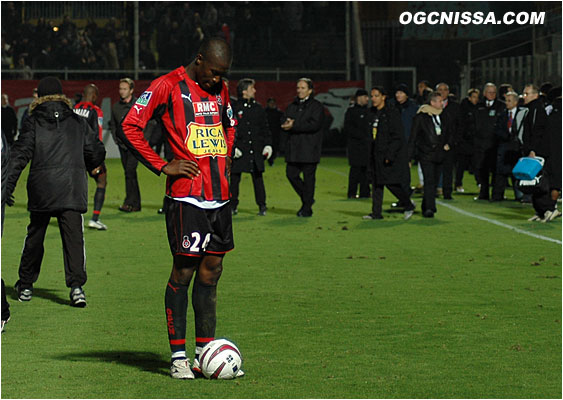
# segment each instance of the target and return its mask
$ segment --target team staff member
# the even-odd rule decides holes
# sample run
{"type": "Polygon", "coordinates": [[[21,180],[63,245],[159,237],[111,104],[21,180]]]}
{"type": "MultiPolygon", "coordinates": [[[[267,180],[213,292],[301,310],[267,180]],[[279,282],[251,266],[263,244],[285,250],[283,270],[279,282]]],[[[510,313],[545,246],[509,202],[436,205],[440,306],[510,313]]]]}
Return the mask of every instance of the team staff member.
{"type": "Polygon", "coordinates": [[[408,159],[411,160],[415,158],[419,160],[424,177],[424,190],[422,206],[423,213],[423,217],[432,218],[436,211],[436,188],[446,154],[450,150],[448,126],[446,125],[441,117],[443,110],[443,99],[440,93],[436,92],[431,92],[428,99],[429,103],[420,107],[413,121],[413,125],[411,134],[408,144],[408,159]]]}
{"type": "Polygon", "coordinates": [[[121,78],[119,85],[119,89],[120,100],[113,105],[110,123],[110,128],[113,138],[119,149],[122,165],[124,170],[126,195],[125,199],[119,210],[125,212],[133,212],[141,210],[141,202],[140,193],[137,175],[137,169],[138,161],[122,142],[118,136],[117,131],[121,129],[121,121],[126,114],[130,110],[137,99],[133,94],[135,85],[133,80],[129,78],[121,78]]]}
{"type": "Polygon", "coordinates": [[[193,368],[199,370],[199,355],[203,347],[214,339],[216,324],[216,304],[217,286],[223,267],[223,255],[234,248],[233,239],[228,177],[230,169],[236,123],[230,103],[228,89],[222,78],[229,71],[232,61],[232,49],[222,38],[208,38],[201,44],[196,57],[189,65],[177,69],[153,81],[149,87],[138,99],[122,123],[123,132],[122,141],[143,164],[157,175],[167,174],[166,192],[167,200],[166,223],[170,247],[173,257],[173,268],[165,290],[165,309],[172,359],[170,371],[173,378],[194,379],[185,347],[187,300],[188,287],[195,272],[192,300],[195,317],[196,355],[193,368]],[[159,157],[144,138],[143,129],[152,117],[161,120],[175,158],[168,163],[159,157]]]}
{"type": "Polygon", "coordinates": [[[371,89],[372,110],[373,114],[370,120],[371,131],[370,150],[370,167],[372,171],[372,185],[373,189],[372,196],[372,213],[363,217],[363,219],[383,219],[382,212],[384,185],[396,196],[401,204],[405,204],[404,219],[408,220],[412,217],[415,207],[403,185],[406,176],[409,172],[406,143],[404,135],[400,112],[395,108],[386,107],[386,93],[384,88],[378,86],[371,89]]]}
{"type": "Polygon", "coordinates": [[[266,216],[266,195],[263,178],[264,167],[264,158],[269,159],[273,154],[271,134],[268,125],[266,113],[260,104],[256,102],[255,97],[256,92],[254,79],[245,78],[238,81],[237,92],[238,99],[231,104],[238,122],[234,146],[235,150],[231,172],[231,206],[233,214],[237,214],[239,188],[242,172],[249,172],[252,177],[256,203],[259,208],[258,216],[266,216]]]}
{"type": "MultiPolygon", "coordinates": [[[[74,109],[75,113],[86,118],[94,131],[98,132],[100,142],[103,142],[103,112],[96,104],[99,97],[99,92],[97,86],[93,84],[89,84],[84,89],[83,96],[83,100],[75,105],[74,109]]],[[[104,201],[107,183],[107,169],[104,162],[100,166],[89,172],[90,176],[96,181],[96,191],[94,197],[94,207],[92,217],[88,224],[89,228],[101,230],[107,230],[107,226],[101,222],[99,218],[104,201]]]]}
{"type": "Polygon", "coordinates": [[[6,199],[10,199],[7,205],[14,205],[11,197],[21,173],[31,160],[27,185],[30,219],[19,268],[19,279],[16,286],[19,301],[30,301],[33,293],[33,283],[38,279],[44,251],[43,244],[47,228],[51,217],[57,218],[63,246],[65,281],[70,290],[71,306],[83,307],[87,304],[82,287],[87,279],[82,215],[87,209],[88,184],[85,170],[92,170],[101,164],[105,157],[105,148],[84,119],[73,113],[70,100],[64,96],[61,83],[56,77],[45,77],[38,83],[38,98],[29,107],[29,117],[25,122],[19,137],[12,148],[7,180],[6,199]]]}
{"type": "Polygon", "coordinates": [[[368,198],[370,195],[370,191],[367,171],[369,162],[369,150],[372,139],[370,113],[368,107],[369,99],[367,91],[363,89],[356,90],[354,105],[346,111],[343,131],[347,139],[347,150],[348,160],[350,167],[348,181],[348,198],[356,198],[359,185],[359,198],[368,198]]]}
{"type": "Polygon", "coordinates": [[[308,78],[302,78],[297,81],[297,97],[286,109],[284,116],[285,120],[280,127],[288,133],[285,156],[286,160],[286,176],[303,203],[297,214],[298,217],[311,217],[313,213],[312,206],[314,202],[315,180],[316,169],[320,160],[322,140],[323,112],[323,106],[318,100],[314,99],[313,88],[313,81],[308,78]],[[303,173],[303,179],[299,176],[303,173]]]}

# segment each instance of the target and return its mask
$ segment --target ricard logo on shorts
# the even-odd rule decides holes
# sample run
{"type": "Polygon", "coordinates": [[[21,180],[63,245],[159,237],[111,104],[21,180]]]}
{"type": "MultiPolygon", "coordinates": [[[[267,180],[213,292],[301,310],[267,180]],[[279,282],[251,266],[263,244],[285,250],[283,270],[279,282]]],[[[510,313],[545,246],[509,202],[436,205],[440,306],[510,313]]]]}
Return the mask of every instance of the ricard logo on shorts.
{"type": "Polygon", "coordinates": [[[223,129],[222,123],[220,122],[216,124],[210,125],[199,124],[194,122],[190,122],[187,127],[187,137],[185,143],[186,147],[196,158],[221,156],[223,157],[227,155],[227,146],[223,129]]]}

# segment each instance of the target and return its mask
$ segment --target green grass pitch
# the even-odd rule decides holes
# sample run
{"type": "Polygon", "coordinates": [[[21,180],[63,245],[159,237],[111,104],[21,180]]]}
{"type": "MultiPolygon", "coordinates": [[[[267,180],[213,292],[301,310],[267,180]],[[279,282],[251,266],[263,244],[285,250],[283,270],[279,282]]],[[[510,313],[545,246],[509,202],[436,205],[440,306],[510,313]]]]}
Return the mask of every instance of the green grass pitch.
{"type": "MultiPolygon", "coordinates": [[[[533,213],[533,207],[507,200],[503,204],[472,201],[477,191],[472,175],[465,176],[466,194],[455,194],[450,209],[441,200],[435,219],[422,219],[420,212],[421,195],[415,195],[417,210],[411,221],[403,221],[401,213],[384,212],[385,220],[365,221],[360,218],[370,211],[371,200],[346,200],[348,166],[344,158],[324,158],[318,168],[314,217],[305,219],[294,216],[301,204],[286,179],[282,158],[264,174],[269,209],[266,217],[258,217],[250,177],[243,175],[239,213],[233,220],[236,248],[224,259],[224,271],[219,287],[217,336],[232,339],[242,351],[246,377],[232,381],[175,381],[168,376],[169,354],[164,309],[164,292],[171,266],[163,216],[156,213],[162,202],[165,180],[138,166],[143,208],[141,213],[123,214],[117,210],[124,196],[123,171],[119,160],[108,160],[108,189],[101,219],[110,229],[105,232],[85,230],[88,282],[84,287],[89,305],[84,309],[71,309],[64,281],[60,235],[54,218],[47,232],[42,270],[31,303],[18,303],[13,290],[28,219],[24,171],[15,194],[16,206],[7,209],[1,250],[2,276],[6,282],[12,317],[1,337],[1,397],[6,398],[562,398],[561,245],[541,238],[561,239],[561,219],[548,224],[526,222],[533,213]],[[501,226],[460,213],[457,209],[505,224],[501,226]]],[[[193,356],[193,312],[190,305],[188,315],[188,353],[193,356]]],[[[384,210],[395,198],[386,192],[384,210]]],[[[93,195],[93,183],[90,179],[90,208],[93,195]]],[[[412,168],[413,183],[417,182],[416,168],[412,168]]]]}

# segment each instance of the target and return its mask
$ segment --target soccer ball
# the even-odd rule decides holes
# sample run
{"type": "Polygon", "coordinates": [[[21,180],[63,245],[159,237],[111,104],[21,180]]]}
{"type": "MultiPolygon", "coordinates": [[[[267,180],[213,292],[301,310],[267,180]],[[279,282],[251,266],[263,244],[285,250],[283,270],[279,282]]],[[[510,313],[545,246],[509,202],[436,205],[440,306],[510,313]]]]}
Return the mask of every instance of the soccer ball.
{"type": "Polygon", "coordinates": [[[206,378],[213,379],[231,379],[235,378],[242,365],[242,356],[237,346],[228,340],[224,339],[217,339],[207,344],[203,349],[199,359],[200,367],[203,374],[206,378]]]}

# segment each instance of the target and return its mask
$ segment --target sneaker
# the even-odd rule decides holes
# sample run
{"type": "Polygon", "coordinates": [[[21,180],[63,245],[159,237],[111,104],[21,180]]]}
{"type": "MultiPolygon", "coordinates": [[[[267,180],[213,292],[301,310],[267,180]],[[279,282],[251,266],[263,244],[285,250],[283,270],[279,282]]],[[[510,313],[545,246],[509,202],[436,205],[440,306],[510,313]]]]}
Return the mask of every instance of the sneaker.
{"type": "Polygon", "coordinates": [[[410,211],[405,211],[404,214],[404,220],[409,220],[412,216],[414,214],[414,210],[408,210],[410,211]]]}
{"type": "Polygon", "coordinates": [[[552,211],[548,210],[544,212],[544,218],[540,220],[540,222],[545,223],[551,221],[551,216],[553,213],[552,211]]]}
{"type": "Polygon", "coordinates": [[[165,212],[163,208],[159,208],[157,211],[157,214],[164,214],[164,212],[165,212]]]}
{"type": "Polygon", "coordinates": [[[267,207],[265,206],[262,207],[261,206],[257,215],[260,216],[264,216],[266,215],[267,207]]]}
{"type": "Polygon", "coordinates": [[[74,287],[76,288],[72,288],[70,294],[71,306],[76,307],[84,308],[86,305],[85,295],[84,292],[81,287],[74,287]]]}
{"type": "Polygon", "coordinates": [[[245,372],[241,369],[239,369],[236,374],[236,378],[239,378],[244,376],[245,374],[245,372]]]}
{"type": "Polygon", "coordinates": [[[234,209],[232,209],[232,215],[237,215],[238,213],[238,209],[236,208],[234,209]]]}
{"type": "Polygon", "coordinates": [[[527,221],[537,221],[541,220],[541,219],[536,213],[535,215],[528,219],[527,221]]]}
{"type": "Polygon", "coordinates": [[[380,215],[368,214],[369,215],[365,215],[361,218],[364,220],[379,220],[383,219],[383,216],[380,215]]]}
{"type": "Polygon", "coordinates": [[[190,368],[190,364],[189,359],[185,358],[186,359],[177,359],[172,361],[170,369],[170,373],[172,378],[179,379],[195,379],[195,375],[190,368]]]}
{"type": "Polygon", "coordinates": [[[1,332],[3,332],[5,326],[8,321],[9,323],[10,317],[9,317],[5,320],[1,320],[0,331],[1,332]]]}
{"type": "Polygon", "coordinates": [[[88,227],[93,229],[102,230],[107,230],[107,226],[104,224],[99,220],[98,221],[90,220],[88,223],[88,227]]]}
{"type": "Polygon", "coordinates": [[[194,361],[191,368],[194,373],[195,374],[203,376],[203,374],[200,367],[199,362],[199,360],[194,358],[194,361]]]}
{"type": "Polygon", "coordinates": [[[15,285],[15,289],[18,295],[18,299],[20,302],[24,302],[32,300],[33,288],[29,288],[21,289],[20,286],[20,281],[17,281],[15,285]]]}
{"type": "Polygon", "coordinates": [[[428,209],[423,212],[423,217],[428,218],[433,218],[434,216],[434,212],[431,210],[428,209]]]}
{"type": "Polygon", "coordinates": [[[558,209],[554,209],[556,210],[552,211],[547,222],[551,222],[552,221],[556,218],[562,215],[562,214],[558,209]]]}
{"type": "Polygon", "coordinates": [[[456,186],[456,192],[460,193],[464,193],[464,188],[462,186],[458,186],[457,188],[456,186]]]}

